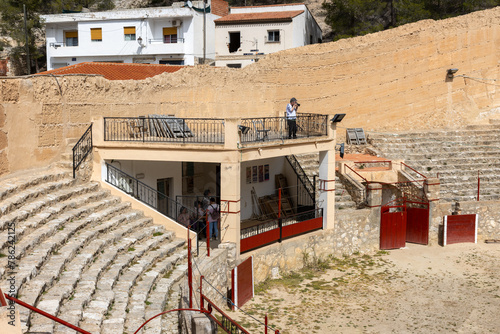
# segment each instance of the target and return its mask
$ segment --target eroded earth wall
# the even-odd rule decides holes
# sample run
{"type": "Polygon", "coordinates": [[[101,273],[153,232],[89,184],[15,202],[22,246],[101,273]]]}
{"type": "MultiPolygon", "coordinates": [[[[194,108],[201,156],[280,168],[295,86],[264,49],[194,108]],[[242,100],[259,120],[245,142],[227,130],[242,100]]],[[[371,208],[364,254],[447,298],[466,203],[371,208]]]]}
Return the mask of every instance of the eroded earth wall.
{"type": "Polygon", "coordinates": [[[270,55],[265,59],[243,69],[200,67],[187,68],[172,74],[165,74],[142,81],[109,81],[99,76],[48,76],[2,79],[0,86],[0,174],[33,167],[44,166],[58,159],[66,147],[68,138],[80,138],[93,117],[168,114],[180,117],[250,117],[283,115],[286,103],[294,95],[302,105],[299,112],[327,113],[347,113],[341,126],[388,132],[406,130],[455,127],[484,120],[500,105],[498,90],[500,36],[500,7],[491,10],[473,13],[465,16],[439,21],[427,20],[371,35],[289,50],[270,55]],[[446,80],[447,68],[459,68],[457,75],[467,76],[446,80]]]}

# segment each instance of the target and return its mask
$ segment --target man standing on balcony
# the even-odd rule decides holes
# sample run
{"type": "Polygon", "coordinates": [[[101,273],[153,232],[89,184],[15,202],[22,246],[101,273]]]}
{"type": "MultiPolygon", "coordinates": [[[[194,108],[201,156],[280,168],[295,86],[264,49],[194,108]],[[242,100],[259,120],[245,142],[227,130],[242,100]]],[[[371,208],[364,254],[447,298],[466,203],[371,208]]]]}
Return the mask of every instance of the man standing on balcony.
{"type": "Polygon", "coordinates": [[[297,126],[296,124],[297,110],[300,105],[297,102],[296,98],[292,98],[286,108],[286,114],[289,136],[288,134],[288,139],[296,138],[297,126]]]}

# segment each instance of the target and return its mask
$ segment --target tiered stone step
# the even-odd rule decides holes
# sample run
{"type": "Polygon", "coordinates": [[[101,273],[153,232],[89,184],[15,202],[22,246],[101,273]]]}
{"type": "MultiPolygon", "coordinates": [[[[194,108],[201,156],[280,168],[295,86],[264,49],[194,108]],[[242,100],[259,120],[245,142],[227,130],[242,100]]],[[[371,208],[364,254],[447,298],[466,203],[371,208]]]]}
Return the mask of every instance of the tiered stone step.
{"type": "MultiPolygon", "coordinates": [[[[314,175],[319,175],[319,153],[311,153],[307,154],[295,155],[300,164],[302,168],[312,183],[314,182],[314,175]]],[[[356,203],[352,199],[345,187],[342,183],[340,179],[336,175],[335,182],[335,197],[336,201],[335,206],[336,210],[349,209],[356,208],[356,203]]],[[[319,198],[319,190],[316,186],[316,198],[319,198]]]]}
{"type": "Polygon", "coordinates": [[[470,126],[463,130],[443,131],[425,131],[416,133],[386,134],[368,134],[369,142],[380,152],[385,156],[392,159],[404,159],[405,163],[428,177],[439,177],[441,181],[441,201],[464,201],[477,199],[478,183],[478,170],[481,178],[480,195],[480,200],[498,200],[500,196],[500,124],[470,126]]]}
{"type": "MultiPolygon", "coordinates": [[[[183,240],[176,239],[174,233],[165,230],[163,226],[153,225],[152,220],[144,217],[142,212],[132,210],[129,203],[124,203],[100,188],[97,183],[76,183],[69,174],[58,169],[46,170],[9,178],[0,178],[0,239],[0,254],[8,254],[9,227],[15,227],[10,234],[15,236],[16,288],[20,299],[45,311],[76,325],[80,325],[93,333],[99,333],[121,318],[121,328],[114,333],[123,333],[125,327],[133,327],[146,318],[148,306],[152,312],[164,307],[167,295],[162,296],[155,292],[168,290],[182,276],[177,269],[170,280],[164,275],[179,266],[186,257],[183,240]],[[159,305],[153,305],[153,301],[159,301],[159,305]],[[129,317],[127,310],[133,311],[129,317]],[[127,319],[133,314],[134,319],[127,319]]],[[[49,333],[65,333],[74,332],[24,308],[19,308],[25,331],[49,333]]],[[[7,260],[3,255],[0,259],[0,286],[7,291],[7,260]]]]}

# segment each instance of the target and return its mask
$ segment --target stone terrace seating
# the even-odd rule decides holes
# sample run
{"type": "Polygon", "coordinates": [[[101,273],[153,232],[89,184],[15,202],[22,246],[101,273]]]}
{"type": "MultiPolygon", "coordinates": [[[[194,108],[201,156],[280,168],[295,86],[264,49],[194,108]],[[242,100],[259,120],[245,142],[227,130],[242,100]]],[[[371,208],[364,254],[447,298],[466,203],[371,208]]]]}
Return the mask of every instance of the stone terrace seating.
{"type": "Polygon", "coordinates": [[[480,200],[498,200],[500,196],[500,124],[467,126],[465,129],[451,130],[413,132],[394,134],[368,133],[368,142],[382,155],[390,159],[402,159],[410,166],[428,177],[434,177],[439,176],[441,183],[441,201],[468,201],[477,199],[478,177],[478,170],[480,178],[480,200]]]}
{"type": "MultiPolygon", "coordinates": [[[[16,265],[15,284],[19,299],[93,333],[119,333],[135,331],[146,319],[161,312],[168,301],[169,292],[186,273],[185,261],[187,256],[184,240],[176,238],[174,233],[156,225],[141,212],[131,209],[130,203],[125,203],[101,189],[97,183],[77,183],[66,170],[53,168],[0,178],[0,287],[7,292],[9,285],[6,280],[9,276],[8,259],[8,234],[15,232],[7,227],[15,227],[16,241],[15,245],[16,265]]],[[[44,333],[73,333],[75,332],[46,318],[19,306],[24,331],[44,333]]],[[[160,317],[144,329],[142,333],[161,333],[165,321],[160,317]]]]}

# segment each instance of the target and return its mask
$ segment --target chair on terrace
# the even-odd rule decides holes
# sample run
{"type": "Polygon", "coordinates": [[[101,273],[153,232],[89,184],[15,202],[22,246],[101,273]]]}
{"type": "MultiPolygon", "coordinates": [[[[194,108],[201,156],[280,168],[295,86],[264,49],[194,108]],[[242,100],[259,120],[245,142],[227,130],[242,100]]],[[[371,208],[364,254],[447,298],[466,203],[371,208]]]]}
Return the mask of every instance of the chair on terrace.
{"type": "Polygon", "coordinates": [[[255,132],[255,136],[257,141],[263,141],[268,140],[268,134],[270,130],[271,129],[266,129],[264,126],[264,122],[261,120],[252,120],[253,125],[255,132]]]}

